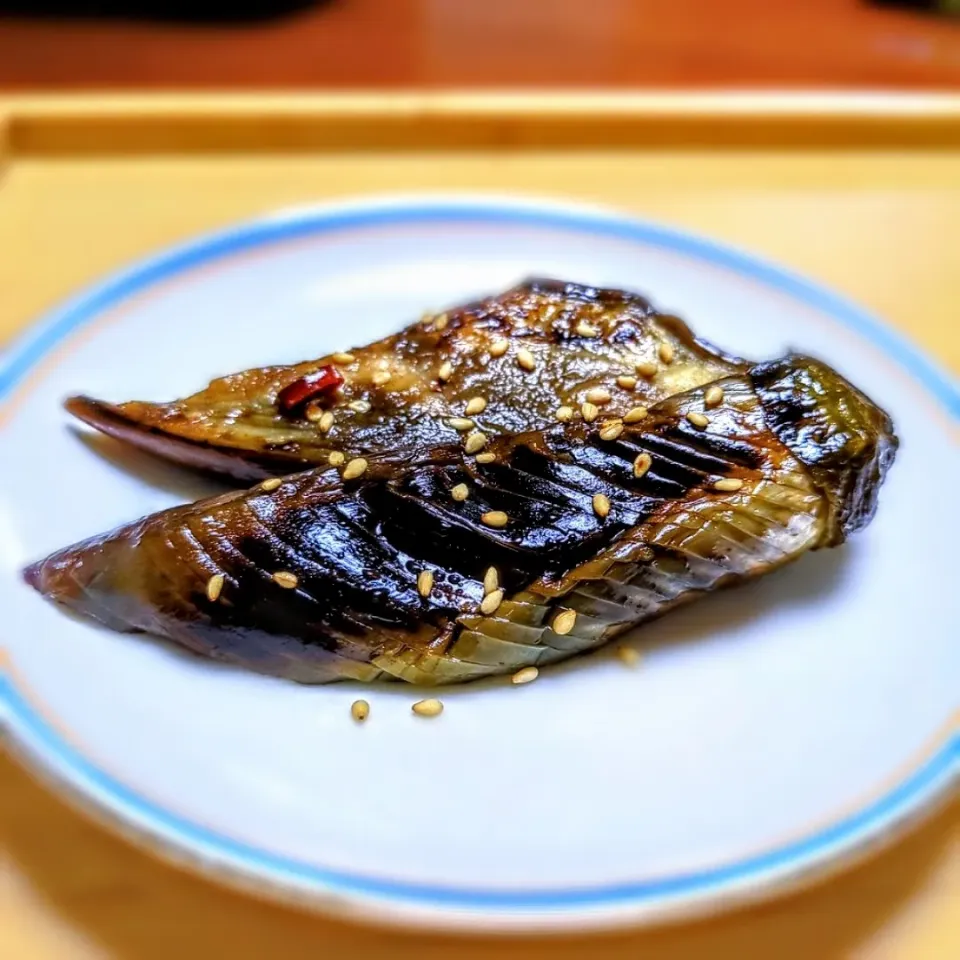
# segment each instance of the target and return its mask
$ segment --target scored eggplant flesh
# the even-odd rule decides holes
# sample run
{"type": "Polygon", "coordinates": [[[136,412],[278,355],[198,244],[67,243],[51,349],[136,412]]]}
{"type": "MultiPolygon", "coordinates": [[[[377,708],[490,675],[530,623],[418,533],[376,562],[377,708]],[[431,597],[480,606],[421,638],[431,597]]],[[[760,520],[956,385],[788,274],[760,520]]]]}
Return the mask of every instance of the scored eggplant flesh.
{"type": "Polygon", "coordinates": [[[528,281],[501,294],[430,316],[381,341],[309,362],[248,370],[217,379],[198,394],[167,403],[133,401],[115,404],[84,396],[71,397],[65,405],[74,416],[105,433],[167,459],[210,472],[249,481],[325,465],[332,450],[365,457],[398,448],[426,450],[456,439],[455,419],[470,417],[479,429],[492,433],[516,433],[542,429],[557,422],[557,408],[566,405],[578,410],[592,388],[607,389],[612,396],[607,408],[618,414],[747,368],[747,364],[696,338],[680,319],[657,312],[645,298],[627,292],[544,279],[528,281]],[[476,397],[486,402],[481,413],[467,414],[467,404],[476,397]],[[636,378],[635,386],[620,386],[617,377],[636,378]]]}
{"type": "Polygon", "coordinates": [[[898,446],[889,417],[830,367],[804,357],[788,357],[715,382],[709,404],[702,386],[663,400],[635,424],[574,423],[490,440],[480,460],[458,444],[442,445],[414,458],[398,451],[371,458],[362,475],[345,481],[338,472],[315,470],[289,476],[278,486],[258,487],[171,509],[56,553],[25,571],[26,580],[43,594],[115,628],[155,633],[211,657],[303,682],[392,679],[428,684],[457,682],[549,663],[597,647],[623,631],[709,590],[769,571],[812,549],[837,544],[872,518],[880,485],[898,446]],[[480,610],[490,567],[505,594],[496,609],[480,610]],[[571,630],[551,628],[564,610],[576,613],[571,630]],[[210,599],[211,578],[221,578],[222,588],[210,599]],[[462,483],[468,488],[465,500],[451,492],[462,483]]]}

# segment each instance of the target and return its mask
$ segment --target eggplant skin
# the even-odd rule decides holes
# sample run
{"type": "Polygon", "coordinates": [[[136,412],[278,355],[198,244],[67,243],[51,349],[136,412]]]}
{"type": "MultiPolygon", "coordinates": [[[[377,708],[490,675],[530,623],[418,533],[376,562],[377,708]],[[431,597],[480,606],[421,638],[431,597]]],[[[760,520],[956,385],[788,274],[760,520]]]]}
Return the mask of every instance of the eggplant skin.
{"type": "Polygon", "coordinates": [[[167,403],[134,402],[112,403],[85,396],[69,397],[65,408],[83,422],[119,440],[185,466],[247,482],[325,465],[332,450],[369,458],[399,447],[424,450],[456,440],[449,419],[463,416],[469,399],[482,396],[487,408],[474,417],[479,428],[490,433],[515,433],[543,429],[556,422],[556,409],[565,404],[578,409],[592,387],[612,388],[611,410],[620,413],[745,369],[747,364],[696,338],[680,319],[660,312],[638,294],[547,279],[531,279],[498,295],[477,300],[416,322],[397,334],[349,351],[352,361],[333,354],[309,362],[248,370],[217,379],[197,394],[167,403]],[[342,387],[316,399],[315,414],[328,410],[334,415],[334,424],[325,431],[306,409],[283,410],[284,391],[327,366],[344,378],[342,387]],[[532,353],[536,370],[524,370],[517,362],[521,348],[532,353]],[[656,364],[656,375],[637,374],[636,364],[656,364]],[[637,377],[629,390],[616,384],[617,376],[637,377]],[[662,362],[660,349],[669,350],[670,363],[662,362]],[[506,340],[507,351],[498,354],[497,342],[506,340]]]}
{"type": "Polygon", "coordinates": [[[868,522],[898,445],[888,416],[831,368],[807,357],[788,357],[717,381],[723,400],[710,403],[702,386],[663,400],[637,423],[577,423],[491,439],[482,460],[449,443],[416,456],[397,452],[371,458],[364,474],[346,481],[335,471],[312,470],[288,477],[276,488],[260,486],[162,512],[56,553],[25,571],[26,580],[43,594],[114,628],[155,633],[205,655],[302,682],[393,679],[429,684],[457,682],[552,662],[601,645],[623,631],[701,594],[773,570],[811,549],[836,544],[868,522]],[[482,611],[485,574],[494,567],[504,594],[498,608],[482,611]],[[564,609],[577,613],[572,631],[557,633],[551,624],[564,609]],[[208,584],[216,575],[224,578],[219,596],[209,599],[208,584]],[[507,515],[505,525],[491,525],[491,511],[507,515]],[[432,589],[422,591],[423,571],[432,573],[432,589]],[[452,496],[461,483],[467,486],[467,499],[452,496]]]}

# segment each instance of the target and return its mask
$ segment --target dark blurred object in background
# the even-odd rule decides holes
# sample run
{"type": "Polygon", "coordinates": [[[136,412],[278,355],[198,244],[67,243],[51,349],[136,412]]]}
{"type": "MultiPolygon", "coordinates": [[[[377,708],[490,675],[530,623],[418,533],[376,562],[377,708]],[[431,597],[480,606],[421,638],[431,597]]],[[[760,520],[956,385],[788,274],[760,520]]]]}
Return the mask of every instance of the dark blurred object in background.
{"type": "Polygon", "coordinates": [[[0,14],[52,18],[152,20],[172,22],[223,24],[227,23],[260,21],[283,17],[308,8],[326,5],[331,0],[0,0],[0,14]]]}
{"type": "Polygon", "coordinates": [[[873,4],[883,7],[904,8],[960,18],[960,0],[868,0],[873,4]]]}

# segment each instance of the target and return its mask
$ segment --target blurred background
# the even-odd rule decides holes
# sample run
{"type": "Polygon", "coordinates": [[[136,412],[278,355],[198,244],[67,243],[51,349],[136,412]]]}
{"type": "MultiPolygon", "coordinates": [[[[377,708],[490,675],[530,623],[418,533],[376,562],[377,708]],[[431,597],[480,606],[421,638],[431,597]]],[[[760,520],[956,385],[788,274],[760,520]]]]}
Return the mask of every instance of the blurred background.
{"type": "Polygon", "coordinates": [[[420,87],[746,87],[927,89],[960,87],[960,2],[953,0],[480,0],[187,0],[0,0],[0,79],[5,89],[135,88],[420,87]]]}

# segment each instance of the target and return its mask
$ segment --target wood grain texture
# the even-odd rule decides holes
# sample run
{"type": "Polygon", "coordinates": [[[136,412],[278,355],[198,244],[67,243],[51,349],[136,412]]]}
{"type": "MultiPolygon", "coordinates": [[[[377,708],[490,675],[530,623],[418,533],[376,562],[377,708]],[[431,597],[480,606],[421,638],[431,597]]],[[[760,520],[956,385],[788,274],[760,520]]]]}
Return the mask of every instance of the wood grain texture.
{"type": "Polygon", "coordinates": [[[960,29],[947,18],[876,6],[866,0],[722,0],[337,0],[261,23],[219,26],[122,21],[71,21],[16,19],[0,22],[0,88],[22,89],[247,88],[329,88],[564,87],[730,87],[957,88],[960,83],[960,29]]]}
{"type": "MultiPolygon", "coordinates": [[[[10,336],[63,296],[119,264],[195,233],[279,206],[370,192],[429,189],[514,191],[606,203],[759,251],[857,298],[960,373],[960,336],[955,305],[960,301],[960,150],[721,150],[565,149],[355,151],[337,151],[291,155],[222,154],[58,157],[14,153],[0,179],[0,340],[10,336]]],[[[73,814],[8,760],[0,759],[0,956],[28,960],[118,957],[133,960],[227,956],[240,960],[263,957],[439,958],[522,960],[613,960],[649,956],[671,960],[864,957],[902,960],[947,960],[960,954],[960,806],[954,805],[886,853],[815,889],[751,910],[676,928],[599,938],[483,942],[359,929],[250,900],[159,864],[73,814]]]]}

